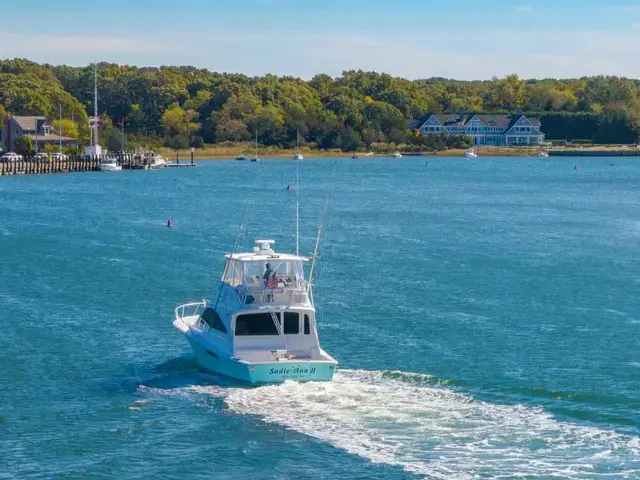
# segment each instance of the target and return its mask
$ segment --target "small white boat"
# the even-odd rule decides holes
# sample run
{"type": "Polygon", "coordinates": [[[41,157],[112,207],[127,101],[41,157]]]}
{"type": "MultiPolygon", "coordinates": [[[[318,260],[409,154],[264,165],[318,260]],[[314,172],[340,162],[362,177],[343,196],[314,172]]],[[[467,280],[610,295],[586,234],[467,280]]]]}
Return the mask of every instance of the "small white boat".
{"type": "Polygon", "coordinates": [[[537,156],[541,158],[545,158],[549,157],[549,155],[548,153],[544,151],[539,151],[541,152],[538,152],[537,156]]]}
{"type": "Polygon", "coordinates": [[[240,161],[245,161],[249,159],[242,153],[241,153],[234,159],[240,161]]]}
{"type": "Polygon", "coordinates": [[[274,240],[257,240],[254,252],[226,254],[226,262],[219,289],[209,301],[185,304],[176,308],[173,325],[185,335],[202,369],[251,384],[281,383],[286,380],[307,381],[331,381],[339,363],[320,347],[316,325],[316,318],[310,279],[305,279],[304,264],[309,259],[297,255],[276,253],[273,249],[274,240]]]}
{"type": "Polygon", "coordinates": [[[161,155],[155,155],[150,159],[149,168],[150,169],[157,169],[166,168],[168,164],[167,160],[161,155]]]}
{"type": "Polygon", "coordinates": [[[392,156],[395,158],[403,158],[403,156],[399,151],[395,151],[397,152],[394,152],[392,156]]]}
{"type": "Polygon", "coordinates": [[[116,159],[114,158],[104,158],[100,160],[99,169],[102,171],[120,171],[122,170],[122,166],[118,165],[116,159]]]}
{"type": "Polygon", "coordinates": [[[465,151],[465,157],[468,158],[478,158],[478,156],[475,150],[476,149],[471,148],[465,151]]]}

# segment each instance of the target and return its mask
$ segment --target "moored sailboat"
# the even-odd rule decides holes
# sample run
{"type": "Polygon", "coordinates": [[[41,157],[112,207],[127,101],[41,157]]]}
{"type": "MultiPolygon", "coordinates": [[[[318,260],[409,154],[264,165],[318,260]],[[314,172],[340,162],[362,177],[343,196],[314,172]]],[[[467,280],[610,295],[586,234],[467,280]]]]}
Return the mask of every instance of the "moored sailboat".
{"type": "Polygon", "coordinates": [[[300,147],[299,128],[297,131],[297,150],[293,157],[294,160],[303,160],[304,158],[302,154],[300,152],[300,147]]]}

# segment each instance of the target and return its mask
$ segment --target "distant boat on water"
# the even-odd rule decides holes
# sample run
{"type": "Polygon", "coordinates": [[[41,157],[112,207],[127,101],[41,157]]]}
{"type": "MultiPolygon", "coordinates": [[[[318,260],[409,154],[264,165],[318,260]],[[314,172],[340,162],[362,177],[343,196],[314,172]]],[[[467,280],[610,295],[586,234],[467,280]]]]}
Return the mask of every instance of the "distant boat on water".
{"type": "Polygon", "coordinates": [[[394,152],[392,156],[395,158],[402,158],[403,156],[399,151],[395,151],[397,152],[394,152]]]}
{"type": "Polygon", "coordinates": [[[300,152],[299,130],[297,130],[297,150],[294,156],[293,157],[294,160],[303,160],[304,158],[302,154],[300,152]]]}
{"type": "Polygon", "coordinates": [[[257,162],[260,160],[258,156],[258,133],[256,129],[255,136],[255,157],[251,158],[250,161],[253,162],[257,162]]]}
{"type": "Polygon", "coordinates": [[[474,159],[478,157],[477,152],[472,148],[471,148],[465,151],[465,157],[468,158],[474,159]]]}
{"type": "Polygon", "coordinates": [[[100,161],[99,165],[99,169],[102,171],[120,171],[122,170],[122,166],[117,164],[117,162],[115,158],[107,157],[103,157],[100,161]]]}
{"type": "Polygon", "coordinates": [[[155,155],[150,159],[149,168],[153,170],[157,169],[166,168],[168,163],[166,159],[161,155],[155,155]]]}
{"type": "Polygon", "coordinates": [[[242,153],[240,153],[235,159],[235,160],[242,161],[246,161],[248,158],[242,153]]]}
{"type": "Polygon", "coordinates": [[[544,151],[540,151],[539,153],[538,151],[537,157],[541,158],[545,158],[549,157],[549,156],[548,152],[544,151]]]}
{"type": "Polygon", "coordinates": [[[354,159],[358,159],[359,157],[357,153],[355,152],[353,153],[351,158],[354,159]]]}

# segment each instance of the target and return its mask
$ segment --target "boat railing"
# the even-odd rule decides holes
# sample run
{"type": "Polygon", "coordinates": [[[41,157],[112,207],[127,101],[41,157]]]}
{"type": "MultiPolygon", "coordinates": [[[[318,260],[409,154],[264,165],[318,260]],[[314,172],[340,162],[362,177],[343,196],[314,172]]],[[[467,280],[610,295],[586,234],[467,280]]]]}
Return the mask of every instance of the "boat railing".
{"type": "Polygon", "coordinates": [[[186,316],[199,316],[206,307],[207,303],[205,300],[200,302],[194,302],[181,305],[175,308],[174,312],[176,320],[182,320],[186,316]]]}

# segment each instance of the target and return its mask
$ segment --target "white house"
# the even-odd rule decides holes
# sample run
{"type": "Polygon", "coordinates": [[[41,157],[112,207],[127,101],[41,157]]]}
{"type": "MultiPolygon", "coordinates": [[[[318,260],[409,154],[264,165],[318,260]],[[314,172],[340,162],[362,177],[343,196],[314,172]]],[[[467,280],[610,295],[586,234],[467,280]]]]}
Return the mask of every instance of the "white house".
{"type": "Polygon", "coordinates": [[[541,130],[541,124],[540,119],[523,115],[504,115],[480,114],[464,115],[463,114],[428,114],[418,125],[418,129],[422,135],[436,135],[440,134],[453,135],[464,135],[472,137],[475,146],[533,145],[542,145],[545,140],[545,135],[541,130]]]}

